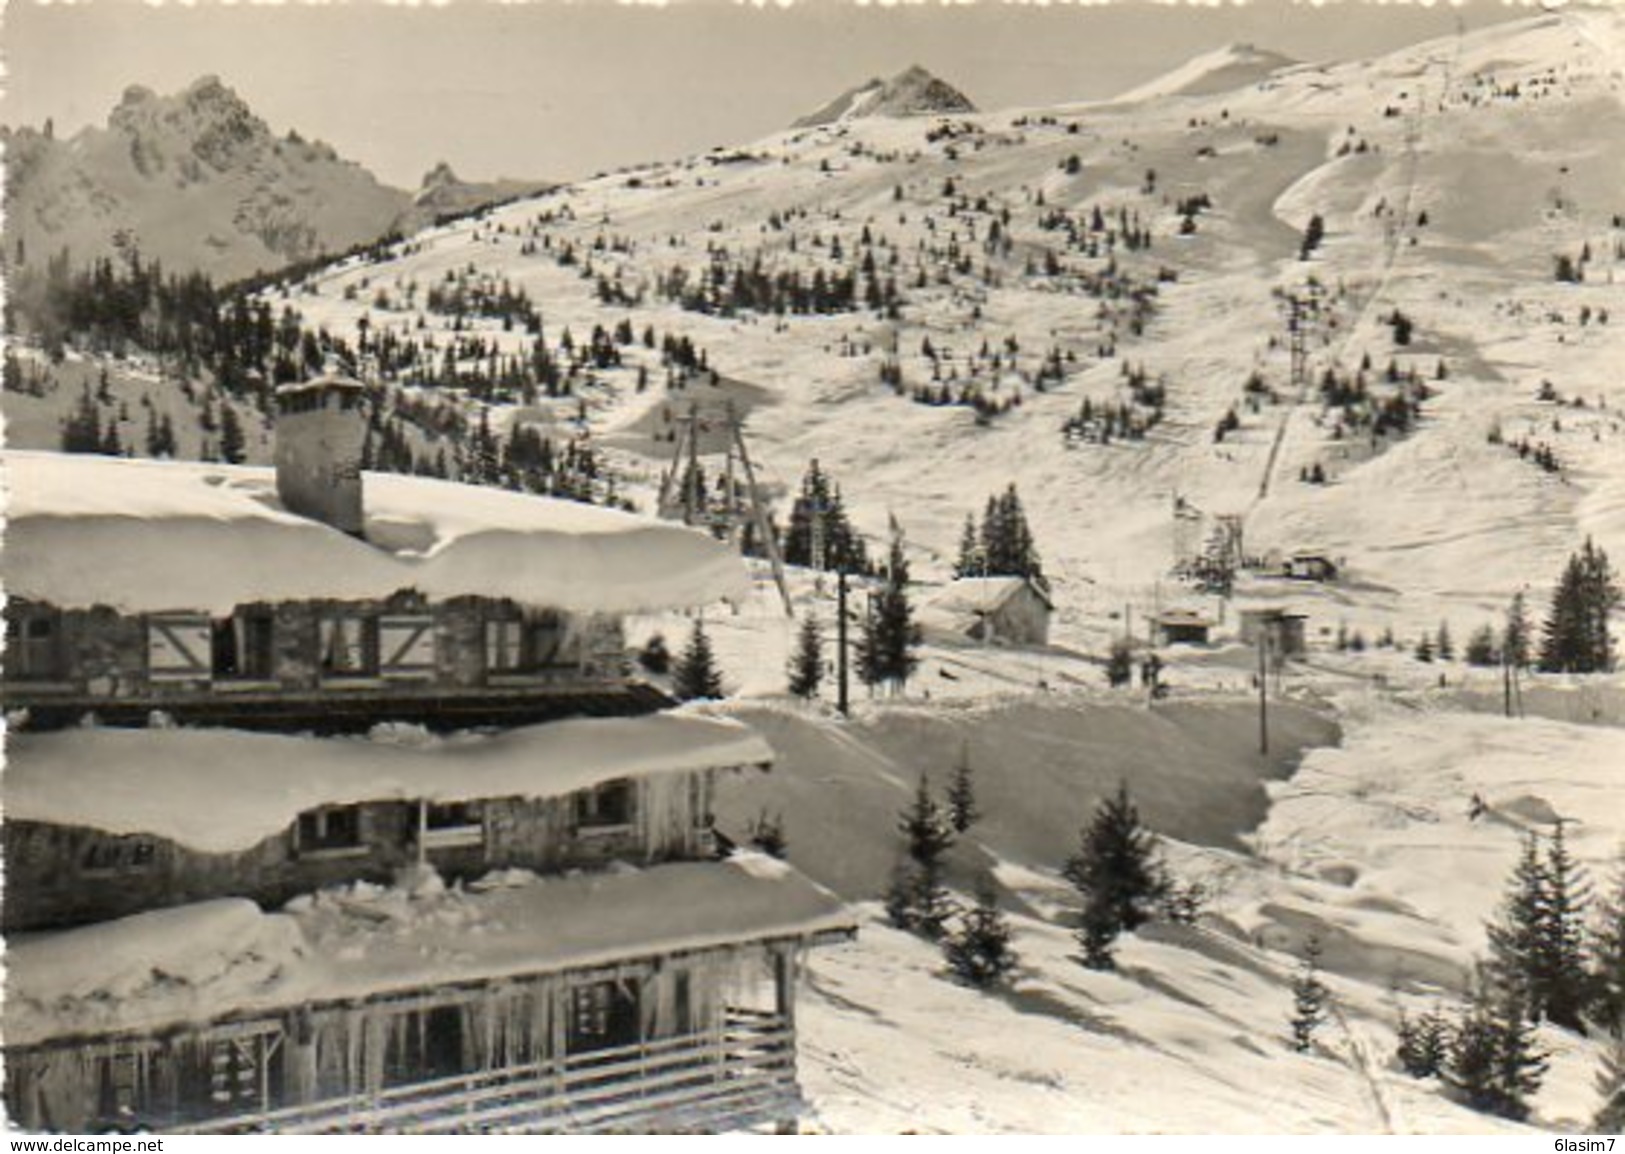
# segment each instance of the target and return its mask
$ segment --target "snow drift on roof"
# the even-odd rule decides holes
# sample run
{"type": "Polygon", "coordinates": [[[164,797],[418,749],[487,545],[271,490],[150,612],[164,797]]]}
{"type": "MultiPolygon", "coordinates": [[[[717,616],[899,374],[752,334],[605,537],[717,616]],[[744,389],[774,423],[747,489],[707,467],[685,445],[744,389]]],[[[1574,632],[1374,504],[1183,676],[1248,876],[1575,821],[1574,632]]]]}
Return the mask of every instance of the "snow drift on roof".
{"type": "Polygon", "coordinates": [[[1049,598],[1024,578],[1012,576],[957,578],[929,596],[922,607],[922,620],[947,625],[955,624],[958,619],[975,619],[997,611],[1022,589],[1031,587],[1035,595],[1047,605],[1049,598]]]}
{"type": "Polygon", "coordinates": [[[289,512],[276,499],[273,469],[12,451],[3,457],[9,490],[3,572],[7,592],[68,607],[109,606],[128,612],[183,610],[225,612],[238,603],[316,598],[375,599],[412,587],[435,599],[474,594],[581,612],[653,612],[740,598],[749,592],[748,575],[738,555],[703,533],[626,513],[571,502],[416,477],[368,473],[365,478],[366,542],[289,512]]]}
{"type": "Polygon", "coordinates": [[[301,812],[323,805],[389,800],[461,801],[504,797],[555,798],[612,779],[771,762],[772,748],[744,724],[729,720],[668,713],[636,718],[565,720],[486,736],[465,734],[402,747],[363,738],[319,738],[218,729],[132,730],[100,729],[12,734],[0,790],[7,819],[81,826],[118,834],[144,833],[166,838],[201,852],[241,852],[288,828],[301,812]]]}
{"type": "Polygon", "coordinates": [[[295,901],[285,912],[266,914],[244,899],[228,899],[144,914],[88,927],[18,939],[10,944],[3,1026],[8,1044],[29,1045],[68,1035],[153,1029],[293,1006],[496,978],[545,973],[732,943],[851,931],[855,923],[835,896],[778,861],[746,853],[724,862],[693,862],[544,879],[482,893],[405,891],[359,885],[295,901]]]}

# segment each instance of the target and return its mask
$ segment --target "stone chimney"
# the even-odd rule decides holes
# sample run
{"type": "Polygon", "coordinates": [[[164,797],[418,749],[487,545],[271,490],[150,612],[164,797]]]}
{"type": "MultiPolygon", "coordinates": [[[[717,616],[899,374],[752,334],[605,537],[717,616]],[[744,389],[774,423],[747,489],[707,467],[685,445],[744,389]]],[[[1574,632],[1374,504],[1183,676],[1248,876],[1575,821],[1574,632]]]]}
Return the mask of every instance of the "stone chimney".
{"type": "Polygon", "coordinates": [[[367,425],[363,406],[365,386],[329,367],[319,376],[303,383],[282,385],[276,391],[275,464],[278,497],[286,509],[358,537],[363,536],[364,524],[361,460],[367,425]]]}

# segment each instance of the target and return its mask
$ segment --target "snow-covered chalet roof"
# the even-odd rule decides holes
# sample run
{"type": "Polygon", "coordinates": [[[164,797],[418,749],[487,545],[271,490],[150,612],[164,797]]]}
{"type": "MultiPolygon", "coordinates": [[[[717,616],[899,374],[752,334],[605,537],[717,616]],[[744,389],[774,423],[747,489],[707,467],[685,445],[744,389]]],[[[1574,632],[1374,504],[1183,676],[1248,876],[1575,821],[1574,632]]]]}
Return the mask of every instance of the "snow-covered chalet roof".
{"type": "Polygon", "coordinates": [[[0,794],[7,820],[79,826],[116,834],[149,833],[206,853],[242,852],[288,828],[301,812],[324,805],[419,799],[448,802],[507,797],[554,798],[612,779],[770,763],[774,753],[765,740],[741,722],[666,712],[646,717],[565,720],[487,735],[466,734],[405,742],[380,738],[322,738],[218,729],[87,729],[10,735],[0,794]]]}
{"type": "Polygon", "coordinates": [[[1047,605],[1051,604],[1048,596],[1036,585],[1024,578],[1015,576],[993,576],[956,578],[926,599],[925,606],[944,614],[975,616],[995,612],[1022,589],[1029,589],[1047,605]]]}
{"type": "Polygon", "coordinates": [[[370,473],[365,475],[365,541],[285,510],[278,501],[272,468],[138,460],[37,452],[8,452],[2,455],[7,493],[5,546],[0,565],[7,593],[67,607],[106,605],[129,613],[187,610],[223,613],[238,603],[325,598],[344,600],[377,599],[411,587],[434,599],[473,594],[510,598],[523,604],[587,612],[655,612],[744,597],[749,592],[749,575],[737,554],[702,532],[614,510],[433,479],[370,473]]]}
{"type": "Polygon", "coordinates": [[[855,922],[837,897],[774,858],[743,853],[722,862],[693,862],[542,878],[518,870],[492,876],[468,892],[426,886],[415,893],[360,884],[295,900],[282,912],[266,913],[246,899],[225,899],[149,912],[67,931],[17,936],[8,943],[3,1027],[7,1045],[28,1045],[76,1035],[148,1030],[302,1005],[407,991],[448,984],[555,972],[728,944],[851,933],[855,922]]]}

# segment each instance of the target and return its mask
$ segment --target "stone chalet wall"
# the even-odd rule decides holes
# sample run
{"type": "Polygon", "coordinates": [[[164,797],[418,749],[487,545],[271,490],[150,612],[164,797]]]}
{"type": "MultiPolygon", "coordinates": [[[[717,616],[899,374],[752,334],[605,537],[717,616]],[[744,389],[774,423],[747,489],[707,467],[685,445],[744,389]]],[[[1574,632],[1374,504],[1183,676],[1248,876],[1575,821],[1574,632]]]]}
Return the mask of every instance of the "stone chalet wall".
{"type": "MultiPolygon", "coordinates": [[[[416,802],[382,801],[360,805],[360,846],[341,849],[300,849],[296,824],[238,853],[207,853],[150,835],[112,835],[83,827],[10,820],[4,825],[5,897],[2,928],[9,932],[101,921],[157,908],[229,896],[248,898],[273,909],[299,894],[359,880],[388,884],[400,869],[416,861],[420,819],[416,802]]],[[[619,826],[579,827],[576,818],[577,794],[543,800],[508,798],[482,801],[482,829],[477,845],[426,847],[424,858],[448,879],[472,880],[495,868],[520,867],[548,874],[620,860],[638,863],[710,857],[714,847],[710,826],[712,773],[664,775],[634,780],[631,822],[619,826]]]]}
{"type": "MultiPolygon", "coordinates": [[[[211,676],[154,678],[149,675],[147,616],[122,614],[108,607],[64,611],[60,614],[62,677],[46,681],[17,679],[7,672],[5,686],[8,698],[63,696],[181,700],[238,695],[245,691],[279,693],[344,692],[351,689],[388,688],[399,690],[470,689],[503,682],[503,676],[487,669],[485,630],[487,621],[518,616],[513,603],[473,596],[432,603],[413,591],[402,591],[382,601],[313,600],[239,607],[270,610],[273,617],[271,678],[250,684],[211,676]],[[393,614],[433,616],[434,660],[432,674],[324,680],[320,667],[320,618],[335,611],[375,616],[393,614]]],[[[519,680],[607,683],[625,677],[627,662],[620,620],[609,616],[565,615],[564,664],[519,680]]],[[[20,601],[7,615],[31,608],[20,601]]]]}

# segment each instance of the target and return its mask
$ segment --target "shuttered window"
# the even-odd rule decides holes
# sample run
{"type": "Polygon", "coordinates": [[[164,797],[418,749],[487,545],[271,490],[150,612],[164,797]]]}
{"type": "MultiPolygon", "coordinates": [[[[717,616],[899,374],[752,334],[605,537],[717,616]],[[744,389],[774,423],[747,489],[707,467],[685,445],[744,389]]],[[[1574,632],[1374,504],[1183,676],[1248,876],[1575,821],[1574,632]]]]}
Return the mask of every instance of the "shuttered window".
{"type": "Polygon", "coordinates": [[[379,672],[386,677],[417,677],[432,676],[435,668],[435,644],[434,619],[427,615],[399,615],[380,617],[378,624],[379,672]]]}
{"type": "Polygon", "coordinates": [[[516,617],[488,620],[486,624],[487,669],[494,673],[535,673],[573,665],[568,646],[566,622],[562,615],[551,611],[542,611],[516,617]]]}
{"type": "Polygon", "coordinates": [[[212,674],[213,627],[209,618],[199,615],[166,615],[148,617],[148,675],[155,680],[209,680],[212,674]]]}
{"type": "Polygon", "coordinates": [[[61,613],[49,608],[8,609],[9,631],[5,656],[5,669],[7,678],[21,680],[58,680],[64,676],[65,668],[61,613]]]}

